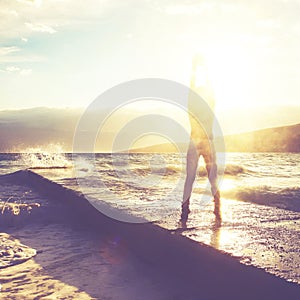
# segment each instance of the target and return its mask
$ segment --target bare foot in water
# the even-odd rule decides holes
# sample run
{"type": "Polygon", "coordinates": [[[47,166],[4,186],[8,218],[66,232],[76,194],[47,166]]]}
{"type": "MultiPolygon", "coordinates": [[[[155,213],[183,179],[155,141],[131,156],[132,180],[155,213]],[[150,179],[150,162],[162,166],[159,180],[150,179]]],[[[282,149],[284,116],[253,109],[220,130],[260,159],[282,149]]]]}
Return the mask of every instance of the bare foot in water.
{"type": "Polygon", "coordinates": [[[217,221],[220,222],[222,221],[221,212],[220,195],[220,194],[218,191],[214,198],[214,213],[217,221]]]}
{"type": "Polygon", "coordinates": [[[189,200],[188,200],[184,202],[181,207],[182,208],[181,215],[181,222],[186,224],[186,222],[188,218],[189,212],[190,214],[189,203],[190,205],[189,200]]]}

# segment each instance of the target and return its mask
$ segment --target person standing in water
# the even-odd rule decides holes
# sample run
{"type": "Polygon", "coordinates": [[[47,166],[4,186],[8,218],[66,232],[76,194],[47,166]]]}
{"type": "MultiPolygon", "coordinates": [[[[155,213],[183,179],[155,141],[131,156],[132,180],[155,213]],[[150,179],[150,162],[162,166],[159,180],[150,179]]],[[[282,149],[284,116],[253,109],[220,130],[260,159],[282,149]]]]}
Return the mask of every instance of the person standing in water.
{"type": "MultiPolygon", "coordinates": [[[[190,95],[188,101],[189,116],[191,127],[190,141],[187,153],[186,176],[184,187],[182,207],[181,217],[181,221],[187,221],[190,211],[189,207],[193,184],[195,180],[198,167],[198,162],[201,155],[203,156],[209,180],[211,187],[211,191],[214,198],[214,212],[216,219],[221,220],[220,207],[220,194],[217,183],[217,175],[216,152],[214,147],[213,126],[214,121],[213,114],[205,112],[205,106],[190,95]]],[[[198,94],[205,100],[212,112],[214,108],[214,93],[208,78],[207,69],[203,57],[199,55],[194,57],[191,81],[191,89],[198,94]]]]}

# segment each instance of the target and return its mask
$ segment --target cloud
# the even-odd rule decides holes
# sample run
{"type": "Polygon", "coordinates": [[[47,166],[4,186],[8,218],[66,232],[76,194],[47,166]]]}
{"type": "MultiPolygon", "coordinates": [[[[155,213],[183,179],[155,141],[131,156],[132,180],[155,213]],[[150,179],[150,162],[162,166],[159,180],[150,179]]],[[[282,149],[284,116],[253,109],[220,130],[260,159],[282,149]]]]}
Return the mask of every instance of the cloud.
{"type": "Polygon", "coordinates": [[[41,0],[16,0],[17,2],[33,6],[39,7],[41,6],[43,1],[41,0]]]}
{"type": "Polygon", "coordinates": [[[43,57],[34,55],[27,55],[22,54],[21,50],[19,47],[15,46],[7,46],[5,47],[0,47],[0,64],[14,63],[27,62],[37,62],[46,60],[43,57]]]}
{"type": "Polygon", "coordinates": [[[4,69],[6,70],[0,70],[3,72],[9,73],[13,73],[18,74],[22,76],[27,76],[31,75],[32,71],[32,69],[24,69],[14,66],[9,66],[4,69]]]}
{"type": "Polygon", "coordinates": [[[12,53],[20,51],[20,48],[19,48],[15,46],[9,46],[7,47],[0,47],[0,56],[5,56],[12,53]]]}
{"type": "Polygon", "coordinates": [[[22,41],[26,43],[28,42],[28,39],[23,37],[22,36],[21,41],[22,41]]]}
{"type": "Polygon", "coordinates": [[[209,11],[214,7],[214,4],[208,2],[204,3],[206,2],[199,4],[177,4],[168,6],[165,8],[165,12],[168,14],[173,15],[195,15],[200,14],[204,12],[209,11]]]}
{"type": "Polygon", "coordinates": [[[0,54],[0,64],[6,63],[5,64],[11,63],[15,63],[32,62],[38,62],[45,61],[46,59],[46,58],[41,56],[35,55],[17,55],[11,56],[9,55],[5,56],[1,56],[0,54]]]}
{"type": "Polygon", "coordinates": [[[26,22],[25,24],[31,31],[40,32],[44,32],[52,34],[56,32],[57,31],[50,26],[44,24],[38,23],[34,23],[36,24],[26,22]]]}
{"type": "Polygon", "coordinates": [[[278,20],[270,19],[261,19],[263,20],[258,20],[257,22],[257,26],[263,29],[278,29],[280,28],[280,24],[278,20]]]}
{"type": "Polygon", "coordinates": [[[11,67],[6,67],[6,71],[11,72],[15,72],[20,70],[20,68],[13,66],[9,66],[11,67]]]}
{"type": "Polygon", "coordinates": [[[27,76],[31,75],[32,71],[32,69],[22,69],[19,74],[22,76],[27,76]]]}
{"type": "Polygon", "coordinates": [[[19,0],[15,1],[7,0],[0,0],[0,36],[2,39],[21,38],[22,36],[26,36],[32,32],[50,33],[54,33],[57,31],[52,27],[56,26],[60,17],[58,13],[59,9],[59,5],[56,5],[55,1],[41,1],[19,0]]]}
{"type": "Polygon", "coordinates": [[[68,27],[76,27],[85,24],[91,24],[95,22],[99,22],[99,17],[103,16],[108,11],[124,5],[128,1],[120,0],[111,1],[107,0],[89,0],[83,1],[61,0],[14,0],[0,0],[0,38],[20,38],[33,32],[48,33],[54,33],[62,28],[68,27]]]}
{"type": "Polygon", "coordinates": [[[0,13],[6,15],[11,16],[18,17],[19,15],[17,11],[13,9],[7,9],[3,8],[5,9],[0,9],[0,13]]]}

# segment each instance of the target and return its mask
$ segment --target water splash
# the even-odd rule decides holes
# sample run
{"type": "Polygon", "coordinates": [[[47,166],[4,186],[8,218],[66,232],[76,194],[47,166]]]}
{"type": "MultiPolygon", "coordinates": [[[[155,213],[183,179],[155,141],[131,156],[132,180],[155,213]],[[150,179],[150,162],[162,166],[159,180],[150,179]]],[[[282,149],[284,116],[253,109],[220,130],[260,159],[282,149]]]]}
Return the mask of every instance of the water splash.
{"type": "Polygon", "coordinates": [[[21,160],[25,168],[31,169],[35,169],[68,168],[72,168],[72,163],[67,157],[62,146],[58,144],[48,144],[47,148],[43,147],[37,147],[29,148],[25,149],[21,154],[21,160]]]}

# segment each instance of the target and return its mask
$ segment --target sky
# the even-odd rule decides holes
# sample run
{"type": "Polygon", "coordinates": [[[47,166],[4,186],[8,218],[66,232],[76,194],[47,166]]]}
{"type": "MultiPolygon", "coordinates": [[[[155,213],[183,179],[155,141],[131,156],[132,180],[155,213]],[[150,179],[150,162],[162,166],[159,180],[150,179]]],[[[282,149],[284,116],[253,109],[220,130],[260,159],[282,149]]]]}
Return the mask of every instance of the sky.
{"type": "Polygon", "coordinates": [[[0,0],[0,110],[36,107],[86,107],[99,95],[108,89],[120,83],[134,79],[152,77],[170,79],[189,86],[193,55],[200,53],[205,57],[214,89],[218,111],[251,107],[284,106],[299,106],[300,90],[300,0],[266,0],[262,1],[206,0],[201,1],[167,0],[87,0],[83,1],[59,0],[0,0]]]}

